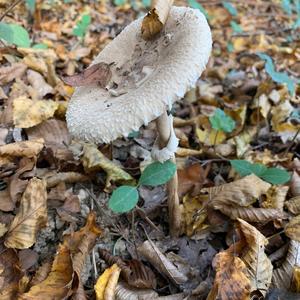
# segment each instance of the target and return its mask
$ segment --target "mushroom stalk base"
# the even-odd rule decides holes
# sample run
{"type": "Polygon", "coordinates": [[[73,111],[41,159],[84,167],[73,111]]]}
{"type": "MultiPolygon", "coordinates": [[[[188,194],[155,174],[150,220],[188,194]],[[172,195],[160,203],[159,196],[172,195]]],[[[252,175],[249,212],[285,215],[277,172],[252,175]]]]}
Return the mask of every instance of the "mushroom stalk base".
{"type": "MultiPolygon", "coordinates": [[[[178,183],[177,170],[173,177],[167,184],[168,202],[169,218],[170,234],[174,237],[180,235],[181,219],[181,214],[179,202],[178,191],[178,183]]],[[[169,121],[169,117],[166,111],[162,115],[155,120],[158,133],[158,142],[161,149],[167,145],[172,133],[173,124],[169,121]]],[[[174,153],[171,158],[171,161],[176,164],[175,155],[174,153]]]]}

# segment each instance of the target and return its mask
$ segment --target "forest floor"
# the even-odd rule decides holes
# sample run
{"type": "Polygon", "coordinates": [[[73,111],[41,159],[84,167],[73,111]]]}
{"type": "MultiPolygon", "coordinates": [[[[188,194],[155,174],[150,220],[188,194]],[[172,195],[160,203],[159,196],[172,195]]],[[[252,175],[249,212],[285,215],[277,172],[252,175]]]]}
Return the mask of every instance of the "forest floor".
{"type": "Polygon", "coordinates": [[[151,161],[151,149],[156,137],[155,124],[151,123],[128,137],[94,147],[93,156],[72,139],[66,127],[65,113],[74,89],[63,82],[61,78],[79,73],[88,67],[98,53],[119,34],[125,26],[148,11],[148,1],[20,1],[8,10],[11,2],[0,0],[0,40],[5,33],[5,24],[21,25],[30,37],[29,45],[25,33],[16,28],[15,35],[2,38],[0,49],[0,299],[97,299],[129,299],[300,299],[300,96],[300,1],[175,1],[175,5],[188,5],[205,13],[212,31],[213,49],[207,68],[193,89],[174,105],[174,125],[179,144],[176,160],[182,216],[180,237],[170,237],[166,186],[139,186],[140,200],[130,213],[116,214],[107,205],[113,190],[129,179],[138,180],[142,171],[151,161]]]}

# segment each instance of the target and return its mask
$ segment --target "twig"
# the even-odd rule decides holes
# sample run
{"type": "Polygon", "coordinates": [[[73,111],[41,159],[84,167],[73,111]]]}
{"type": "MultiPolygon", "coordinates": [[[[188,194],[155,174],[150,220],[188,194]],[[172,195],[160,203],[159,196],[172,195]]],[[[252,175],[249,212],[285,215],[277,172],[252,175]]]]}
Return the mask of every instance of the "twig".
{"type": "Polygon", "coordinates": [[[17,6],[19,3],[23,2],[23,0],[17,0],[9,6],[0,17],[0,23],[10,11],[14,9],[13,8],[17,6]]]}

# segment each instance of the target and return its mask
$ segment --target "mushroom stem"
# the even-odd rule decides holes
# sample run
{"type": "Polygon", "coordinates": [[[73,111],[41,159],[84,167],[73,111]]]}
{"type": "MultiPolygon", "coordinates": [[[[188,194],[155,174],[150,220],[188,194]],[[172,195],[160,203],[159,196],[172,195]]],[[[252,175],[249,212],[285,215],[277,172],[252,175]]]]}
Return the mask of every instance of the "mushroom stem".
{"type": "MultiPolygon", "coordinates": [[[[173,177],[167,184],[168,201],[169,217],[170,234],[174,237],[179,235],[180,231],[181,221],[181,215],[179,202],[178,191],[178,183],[177,170],[173,177]]],[[[162,115],[155,120],[158,133],[158,142],[160,149],[166,147],[171,136],[172,132],[173,123],[169,121],[169,117],[166,110],[162,115]]],[[[176,164],[175,155],[174,153],[171,158],[171,161],[176,164]]]]}

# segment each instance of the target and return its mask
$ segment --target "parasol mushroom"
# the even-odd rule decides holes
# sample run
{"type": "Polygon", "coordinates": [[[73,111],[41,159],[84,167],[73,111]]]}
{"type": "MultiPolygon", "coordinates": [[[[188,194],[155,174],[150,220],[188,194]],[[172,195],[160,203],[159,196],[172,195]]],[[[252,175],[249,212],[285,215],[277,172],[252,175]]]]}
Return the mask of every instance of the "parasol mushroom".
{"type": "MultiPolygon", "coordinates": [[[[173,129],[172,117],[169,112],[174,102],[182,98],[188,90],[195,86],[197,80],[206,66],[211,50],[212,41],[210,29],[204,16],[199,10],[183,7],[172,7],[164,27],[154,40],[144,40],[141,33],[142,17],[128,25],[96,58],[92,65],[104,63],[110,67],[109,77],[100,81],[109,83],[103,89],[96,83],[76,88],[69,105],[66,116],[69,131],[76,138],[95,143],[108,143],[120,137],[127,137],[132,131],[136,131],[143,125],[155,120],[157,127],[158,136],[153,147],[152,155],[153,159],[163,162],[169,159],[175,160],[174,155],[178,142],[173,129]]],[[[177,192],[177,173],[168,184],[169,200],[168,200],[171,234],[175,235],[179,233],[180,219],[179,202],[177,192]]]]}

